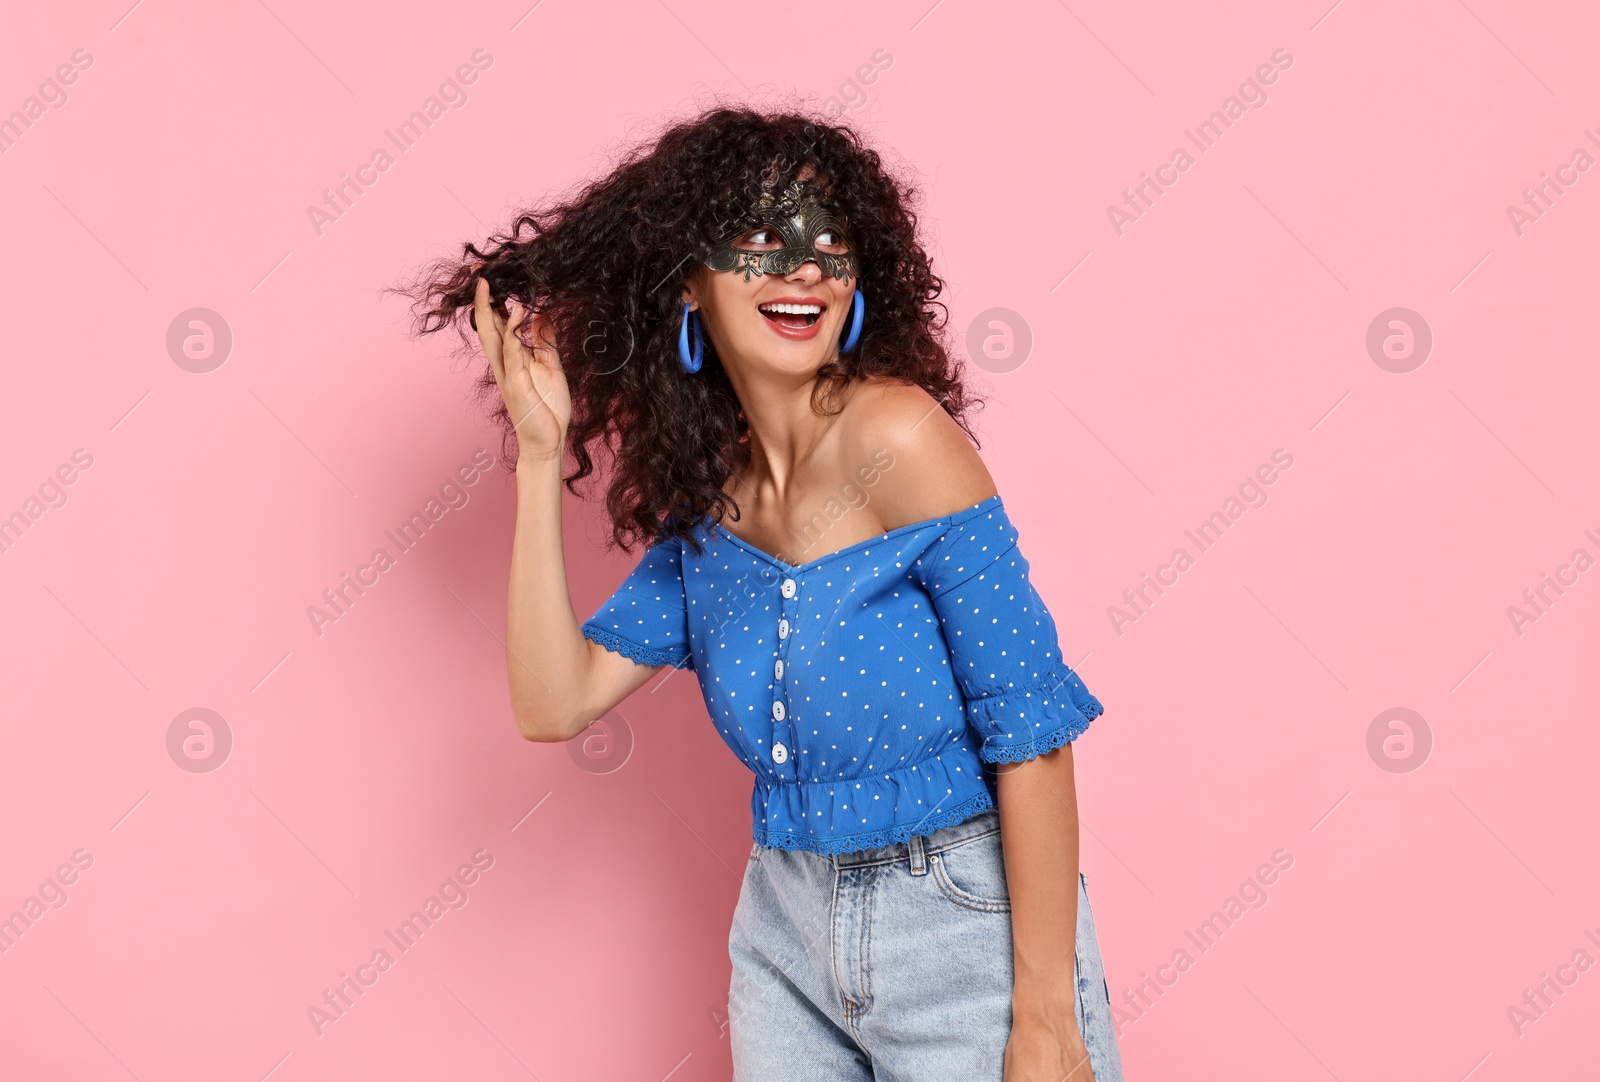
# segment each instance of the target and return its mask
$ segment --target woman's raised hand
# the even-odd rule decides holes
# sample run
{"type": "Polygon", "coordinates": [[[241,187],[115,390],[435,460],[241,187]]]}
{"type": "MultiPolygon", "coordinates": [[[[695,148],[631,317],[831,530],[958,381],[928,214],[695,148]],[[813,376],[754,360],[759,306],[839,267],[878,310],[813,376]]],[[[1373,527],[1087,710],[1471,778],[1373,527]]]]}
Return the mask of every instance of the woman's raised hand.
{"type": "Polygon", "coordinates": [[[552,331],[543,316],[532,316],[529,338],[535,344],[530,351],[517,332],[529,313],[518,303],[508,299],[509,320],[492,308],[490,287],[485,279],[478,278],[475,286],[474,311],[477,333],[515,430],[521,454],[540,458],[559,455],[571,414],[571,400],[552,331]]]}

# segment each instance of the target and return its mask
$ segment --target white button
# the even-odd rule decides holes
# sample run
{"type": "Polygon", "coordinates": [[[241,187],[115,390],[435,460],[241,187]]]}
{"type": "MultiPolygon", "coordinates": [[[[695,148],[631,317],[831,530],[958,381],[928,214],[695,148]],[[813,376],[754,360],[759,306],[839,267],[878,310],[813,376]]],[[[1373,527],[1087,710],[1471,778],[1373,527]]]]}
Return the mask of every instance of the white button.
{"type": "Polygon", "coordinates": [[[774,668],[775,679],[782,679],[784,670],[784,663],[782,659],[777,659],[774,668]]]}
{"type": "Polygon", "coordinates": [[[784,580],[781,586],[781,592],[783,597],[787,599],[791,599],[795,596],[797,589],[797,584],[792,578],[784,580]]]}
{"type": "Polygon", "coordinates": [[[772,750],[772,758],[775,763],[782,764],[788,759],[788,749],[781,743],[774,743],[772,750]]]}
{"type": "Polygon", "coordinates": [[[772,708],[772,713],[774,720],[781,721],[785,719],[786,715],[786,708],[783,702],[779,701],[774,701],[772,708]]]}
{"type": "Polygon", "coordinates": [[[790,630],[789,622],[785,618],[779,620],[778,629],[778,633],[780,640],[787,638],[790,630]]]}

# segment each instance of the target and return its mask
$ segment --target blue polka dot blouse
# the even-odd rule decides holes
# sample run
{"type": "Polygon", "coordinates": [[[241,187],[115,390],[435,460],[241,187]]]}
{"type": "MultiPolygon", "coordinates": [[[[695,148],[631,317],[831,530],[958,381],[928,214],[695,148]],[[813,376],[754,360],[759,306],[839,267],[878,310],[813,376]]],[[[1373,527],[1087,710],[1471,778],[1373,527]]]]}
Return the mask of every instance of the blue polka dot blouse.
{"type": "Polygon", "coordinates": [[[982,764],[1023,761],[1059,747],[1079,736],[1104,709],[1062,657],[1054,621],[1030,580],[1015,530],[998,495],[963,511],[899,528],[798,566],[787,564],[706,521],[694,527],[701,553],[673,538],[652,545],[612,597],[582,626],[586,637],[643,665],[670,665],[696,671],[711,718],[728,746],[754,772],[753,838],[762,845],[827,853],[851,852],[921,836],[995,806],[996,782],[982,764]]]}

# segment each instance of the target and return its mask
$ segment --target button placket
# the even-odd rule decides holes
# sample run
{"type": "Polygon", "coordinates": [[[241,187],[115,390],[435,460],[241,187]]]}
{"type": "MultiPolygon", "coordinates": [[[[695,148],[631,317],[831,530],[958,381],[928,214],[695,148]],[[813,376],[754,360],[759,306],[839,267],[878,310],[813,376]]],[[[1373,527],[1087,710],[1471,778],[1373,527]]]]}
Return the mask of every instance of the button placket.
{"type": "Polygon", "coordinates": [[[788,762],[792,754],[791,750],[780,738],[786,728],[785,723],[789,717],[789,705],[787,701],[787,686],[784,680],[790,637],[796,626],[791,617],[797,617],[795,602],[798,592],[798,583],[793,576],[784,576],[778,588],[782,598],[777,629],[778,639],[774,664],[774,689],[771,713],[774,735],[770,755],[773,763],[780,766],[788,762]]]}

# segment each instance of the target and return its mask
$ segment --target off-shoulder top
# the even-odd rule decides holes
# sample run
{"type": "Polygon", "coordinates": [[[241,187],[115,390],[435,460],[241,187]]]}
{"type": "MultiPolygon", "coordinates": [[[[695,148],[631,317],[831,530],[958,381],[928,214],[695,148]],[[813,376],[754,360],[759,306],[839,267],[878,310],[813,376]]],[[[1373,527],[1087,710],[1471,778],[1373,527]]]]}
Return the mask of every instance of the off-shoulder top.
{"type": "Polygon", "coordinates": [[[1055,623],[1029,578],[1015,530],[998,495],[956,513],[908,525],[798,565],[790,565],[707,521],[692,528],[701,552],[673,537],[652,545],[613,595],[581,627],[586,637],[641,664],[674,666],[696,672],[710,717],[727,745],[753,773],[753,839],[762,845],[830,854],[907,841],[995,806],[998,782],[986,764],[1021,762],[1062,746],[1082,733],[1104,708],[1062,657],[1055,623]]]}

